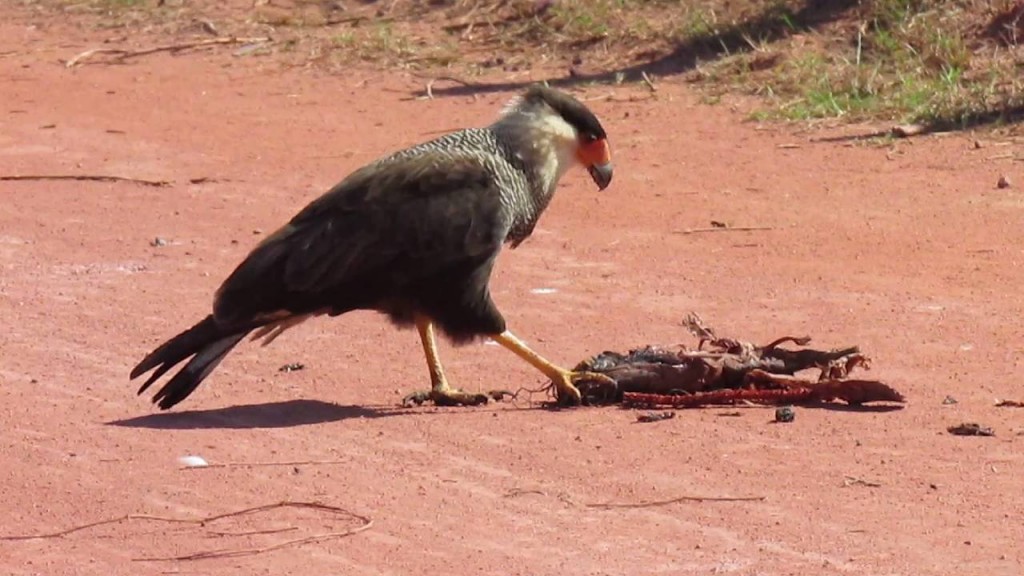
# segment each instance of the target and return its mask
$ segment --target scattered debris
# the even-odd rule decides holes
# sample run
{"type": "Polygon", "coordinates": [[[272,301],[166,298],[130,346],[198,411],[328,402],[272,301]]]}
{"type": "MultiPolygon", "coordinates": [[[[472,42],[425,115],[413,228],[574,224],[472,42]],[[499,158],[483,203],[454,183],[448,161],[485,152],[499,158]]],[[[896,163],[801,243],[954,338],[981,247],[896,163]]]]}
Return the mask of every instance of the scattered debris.
{"type": "Polygon", "coordinates": [[[995,434],[992,428],[975,423],[963,423],[958,425],[948,427],[947,431],[953,435],[966,436],[994,436],[995,434]]]}
{"type": "Polygon", "coordinates": [[[260,45],[273,41],[268,37],[220,37],[135,50],[112,48],[97,48],[88,50],[77,55],[66,61],[65,66],[70,69],[98,54],[107,54],[113,56],[112,61],[120,63],[130,59],[162,52],[176,53],[193,49],[218,45],[238,44],[251,45],[260,45]]]}
{"type": "Polygon", "coordinates": [[[111,182],[129,182],[148,186],[159,187],[167,187],[171,186],[171,182],[162,180],[150,180],[126,177],[105,175],[14,175],[12,176],[0,176],[0,181],[29,181],[52,180],[90,181],[111,182]]]}
{"type": "Polygon", "coordinates": [[[995,404],[996,407],[1024,407],[1024,402],[1020,401],[1010,400],[1002,400],[995,404]]]}
{"type": "Polygon", "coordinates": [[[161,237],[156,237],[149,242],[152,247],[163,247],[168,245],[169,243],[167,240],[161,237]]]}
{"type": "Polygon", "coordinates": [[[956,399],[949,395],[948,395],[943,399],[942,404],[945,405],[951,405],[958,404],[958,401],[956,399]]]}
{"type": "Polygon", "coordinates": [[[280,367],[278,371],[288,373],[305,369],[305,365],[299,362],[294,362],[292,363],[286,364],[280,367]]]}
{"type": "Polygon", "coordinates": [[[795,419],[795,411],[792,406],[784,406],[776,409],[775,414],[775,422],[784,423],[792,423],[795,419]]]}
{"type": "Polygon", "coordinates": [[[880,483],[866,480],[852,476],[848,475],[844,477],[844,486],[848,487],[851,486],[856,485],[868,487],[880,487],[883,485],[880,483]]]}
{"type": "Polygon", "coordinates": [[[587,403],[615,403],[641,407],[668,406],[677,408],[748,403],[783,405],[826,402],[841,400],[853,405],[875,402],[905,402],[904,396],[888,385],[878,381],[848,378],[856,368],[868,368],[869,360],[856,346],[826,351],[808,349],[794,350],[780,347],[788,342],[803,346],[810,341],[810,337],[783,337],[763,346],[717,336],[696,314],[691,314],[683,323],[699,341],[696,350],[683,345],[663,346],[646,346],[623,354],[607,351],[583,361],[575,369],[603,374],[615,381],[614,385],[584,381],[578,385],[587,403]],[[805,370],[818,371],[817,378],[800,377],[795,374],[805,370]]]}
{"type": "Polygon", "coordinates": [[[662,412],[648,412],[637,415],[637,421],[641,423],[648,423],[671,419],[675,417],[675,412],[669,411],[662,412]]]}
{"type": "Polygon", "coordinates": [[[1002,189],[1008,188],[1011,186],[1011,182],[1007,176],[1001,175],[997,182],[997,188],[1002,189]]]}

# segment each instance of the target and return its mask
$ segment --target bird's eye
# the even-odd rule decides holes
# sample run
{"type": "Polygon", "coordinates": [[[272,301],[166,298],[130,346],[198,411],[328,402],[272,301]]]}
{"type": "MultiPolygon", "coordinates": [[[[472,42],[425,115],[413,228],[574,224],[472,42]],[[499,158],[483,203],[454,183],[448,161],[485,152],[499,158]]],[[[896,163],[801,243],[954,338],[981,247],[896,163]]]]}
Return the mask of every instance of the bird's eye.
{"type": "Polygon", "coordinates": [[[593,142],[597,140],[597,136],[592,133],[588,133],[584,134],[583,139],[587,142],[593,142]]]}

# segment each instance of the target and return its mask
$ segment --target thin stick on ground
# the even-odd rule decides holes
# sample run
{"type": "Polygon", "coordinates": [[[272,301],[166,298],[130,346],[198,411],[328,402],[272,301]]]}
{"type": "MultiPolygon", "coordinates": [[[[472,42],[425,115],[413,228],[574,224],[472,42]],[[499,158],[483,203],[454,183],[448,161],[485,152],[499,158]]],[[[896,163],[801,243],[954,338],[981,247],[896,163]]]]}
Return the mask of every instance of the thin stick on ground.
{"type": "Polygon", "coordinates": [[[724,226],[715,226],[717,227],[695,228],[690,228],[678,231],[676,233],[684,234],[688,234],[714,232],[737,232],[760,231],[767,231],[774,230],[774,227],[768,226],[738,226],[734,227],[724,226]]]}
{"type": "Polygon", "coordinates": [[[844,478],[844,486],[848,486],[857,485],[868,487],[880,487],[883,485],[881,483],[867,480],[853,476],[847,475],[844,478]]]}
{"type": "Polygon", "coordinates": [[[627,509],[646,508],[664,506],[682,502],[754,502],[767,500],[765,496],[742,497],[711,497],[689,496],[681,496],[672,499],[634,503],[592,503],[584,505],[589,508],[606,509],[627,509]]]}
{"type": "Polygon", "coordinates": [[[0,536],[0,541],[21,541],[39,539],[51,539],[63,537],[81,531],[106,525],[115,524],[127,521],[136,520],[157,521],[161,522],[174,523],[194,524],[201,523],[201,520],[187,519],[141,514],[128,514],[117,517],[93,522],[54,532],[30,535],[8,535],[0,536]]]}
{"type": "Polygon", "coordinates": [[[187,561],[221,558],[231,558],[256,555],[284,548],[352,536],[368,529],[372,526],[372,521],[367,519],[366,523],[358,527],[348,530],[328,533],[295,539],[267,546],[233,550],[229,549],[200,552],[186,555],[162,557],[133,558],[132,560],[138,562],[187,561]]]}
{"type": "Polygon", "coordinates": [[[238,537],[258,535],[274,534],[294,531],[299,528],[290,525],[289,527],[274,529],[267,529],[244,531],[235,532],[217,531],[209,531],[209,535],[224,537],[238,537]]]}
{"type": "MultiPolygon", "coordinates": [[[[130,514],[80,525],[58,531],[43,534],[0,536],[0,541],[19,541],[39,539],[55,539],[92,528],[133,520],[141,520],[194,525],[206,528],[211,523],[229,518],[258,513],[280,508],[302,508],[319,510],[360,521],[360,525],[353,528],[289,540],[266,546],[241,549],[225,549],[199,552],[185,555],[169,557],[135,558],[134,561],[182,561],[255,555],[279,549],[351,536],[367,530],[374,524],[369,517],[352,512],[342,508],[317,502],[282,501],[200,518],[181,518],[144,514],[130,514]]],[[[287,531],[291,529],[274,529],[232,534],[239,535],[267,534],[287,531]]],[[[212,534],[223,536],[228,534],[211,531],[212,534]]]]}
{"type": "Polygon", "coordinates": [[[159,46],[136,50],[132,50],[113,48],[96,48],[85,51],[69,59],[65,64],[66,68],[71,68],[82,63],[97,54],[107,54],[112,55],[115,62],[122,62],[129,59],[162,52],[176,52],[217,45],[240,44],[256,44],[269,42],[273,39],[266,37],[232,37],[219,37],[174,44],[159,46]]]}
{"type": "Polygon", "coordinates": [[[246,462],[231,462],[217,463],[194,466],[181,466],[180,469],[195,470],[214,468],[233,468],[256,467],[293,466],[328,465],[335,465],[348,464],[348,461],[340,460],[308,460],[304,461],[268,461],[246,462]]]}
{"type": "Polygon", "coordinates": [[[156,187],[168,187],[172,185],[171,181],[157,180],[152,180],[128,177],[105,175],[5,175],[0,177],[0,181],[35,181],[58,180],[85,181],[110,182],[127,182],[156,187]]]}
{"type": "Polygon", "coordinates": [[[486,85],[480,83],[466,80],[456,77],[448,75],[443,75],[434,77],[417,74],[413,74],[413,76],[429,81],[431,85],[439,81],[446,81],[453,82],[468,88],[478,88],[486,85]]]}

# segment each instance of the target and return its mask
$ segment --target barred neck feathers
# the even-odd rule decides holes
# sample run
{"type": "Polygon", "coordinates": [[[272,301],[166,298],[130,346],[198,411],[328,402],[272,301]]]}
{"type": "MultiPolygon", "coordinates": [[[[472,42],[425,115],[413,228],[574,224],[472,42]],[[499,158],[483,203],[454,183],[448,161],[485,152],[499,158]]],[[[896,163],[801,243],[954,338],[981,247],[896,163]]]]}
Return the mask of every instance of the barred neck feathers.
{"type": "Polygon", "coordinates": [[[499,119],[490,127],[500,141],[507,143],[513,152],[528,170],[532,186],[531,193],[542,206],[548,202],[562,176],[577,162],[578,131],[556,111],[542,102],[530,101],[517,97],[508,104],[499,119]]]}

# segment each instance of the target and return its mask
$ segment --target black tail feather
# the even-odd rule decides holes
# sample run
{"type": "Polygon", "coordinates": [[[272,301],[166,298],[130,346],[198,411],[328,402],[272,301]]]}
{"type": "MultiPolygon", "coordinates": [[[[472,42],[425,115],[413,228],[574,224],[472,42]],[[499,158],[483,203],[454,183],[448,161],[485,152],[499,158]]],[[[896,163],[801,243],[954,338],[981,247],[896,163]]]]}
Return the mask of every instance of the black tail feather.
{"type": "Polygon", "coordinates": [[[138,390],[138,394],[145,392],[154,382],[188,357],[194,357],[154,395],[153,402],[158,404],[160,408],[166,410],[188,397],[240,341],[245,337],[249,330],[235,331],[226,331],[216,323],[212,314],[187,330],[170,339],[144,358],[130,373],[130,379],[134,379],[155,368],[154,372],[138,390]]]}

